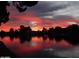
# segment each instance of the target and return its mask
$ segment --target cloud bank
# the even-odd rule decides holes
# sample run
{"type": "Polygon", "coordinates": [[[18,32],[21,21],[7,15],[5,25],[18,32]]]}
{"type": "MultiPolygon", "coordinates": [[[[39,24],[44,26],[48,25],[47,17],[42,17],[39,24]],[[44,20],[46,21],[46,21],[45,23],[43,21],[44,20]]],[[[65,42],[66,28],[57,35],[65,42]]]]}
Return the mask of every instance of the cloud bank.
{"type": "MultiPolygon", "coordinates": [[[[52,19],[57,16],[60,15],[64,15],[65,17],[65,15],[68,16],[75,17],[73,18],[79,19],[79,2],[77,1],[42,1],[44,2],[40,1],[37,5],[31,8],[28,8],[28,11],[32,11],[31,10],[36,12],[38,16],[42,17],[40,18],[45,18],[52,19]]],[[[64,16],[62,16],[62,17],[63,17],[64,16]]],[[[66,18],[67,18],[68,17],[66,17],[66,18]]],[[[69,20],[69,17],[68,18],[69,20]]]]}

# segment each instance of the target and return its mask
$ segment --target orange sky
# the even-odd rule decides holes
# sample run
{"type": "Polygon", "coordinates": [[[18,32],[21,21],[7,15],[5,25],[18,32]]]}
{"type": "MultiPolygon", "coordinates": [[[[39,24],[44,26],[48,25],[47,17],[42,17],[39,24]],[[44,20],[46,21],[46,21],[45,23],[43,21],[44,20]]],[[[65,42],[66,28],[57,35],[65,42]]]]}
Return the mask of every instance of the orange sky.
{"type": "Polygon", "coordinates": [[[51,20],[38,17],[37,15],[38,13],[37,14],[35,10],[30,10],[32,11],[29,10],[22,13],[19,13],[14,6],[10,6],[12,7],[7,7],[7,11],[10,12],[10,17],[9,15],[10,20],[6,23],[1,25],[0,28],[0,32],[1,30],[8,31],[9,31],[10,28],[18,29],[20,25],[29,26],[31,27],[33,31],[42,30],[43,27],[47,28],[51,27],[62,26],[60,27],[65,27],[71,24],[78,24],[79,22],[79,20],[74,19],[70,20],[72,19],[65,20],[63,19],[61,20],[62,19],[58,20],[51,19],[51,20]]]}
{"type": "Polygon", "coordinates": [[[18,29],[20,25],[24,25],[26,28],[26,26],[30,26],[31,27],[33,31],[42,30],[43,26],[44,27],[48,29],[50,27],[54,27],[58,26],[65,27],[71,24],[78,24],[79,22],[79,20],[74,19],[70,20],[72,19],[64,20],[65,19],[60,20],[62,19],[58,20],[53,20],[55,19],[48,20],[50,19],[41,18],[36,15],[37,13],[35,11],[31,11],[27,12],[29,11],[22,13],[18,13],[18,12],[13,6],[8,8],[7,8],[10,13],[10,17],[9,15],[10,20],[6,23],[1,25],[0,28],[0,32],[1,30],[8,31],[9,31],[10,28],[18,29]]]}
{"type": "Polygon", "coordinates": [[[18,29],[20,25],[29,26],[31,27],[33,31],[42,30],[43,27],[47,28],[51,27],[62,26],[60,27],[65,27],[71,24],[78,24],[79,22],[78,20],[55,20],[51,19],[53,20],[45,19],[33,16],[12,16],[12,18],[16,19],[14,20],[10,20],[6,23],[1,25],[0,30],[9,31],[10,28],[18,29]]]}

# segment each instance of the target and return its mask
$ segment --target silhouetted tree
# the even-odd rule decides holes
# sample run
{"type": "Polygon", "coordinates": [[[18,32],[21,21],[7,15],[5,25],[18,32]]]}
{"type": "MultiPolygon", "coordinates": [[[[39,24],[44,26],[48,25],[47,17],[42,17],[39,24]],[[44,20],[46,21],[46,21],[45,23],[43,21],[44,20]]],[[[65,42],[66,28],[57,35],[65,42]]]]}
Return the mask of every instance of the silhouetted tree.
{"type": "Polygon", "coordinates": [[[52,34],[52,33],[54,29],[53,27],[51,28],[49,28],[48,32],[52,34]]]}
{"type": "Polygon", "coordinates": [[[2,29],[0,33],[1,38],[4,38],[5,34],[5,33],[2,29]]]}
{"type": "Polygon", "coordinates": [[[12,28],[11,27],[9,32],[12,34],[14,33],[14,29],[12,28]]]}
{"type": "Polygon", "coordinates": [[[10,28],[9,35],[12,40],[14,37],[14,29],[12,28],[10,28]]]}
{"type": "Polygon", "coordinates": [[[31,37],[31,29],[28,25],[28,27],[25,27],[22,25],[21,24],[19,34],[21,42],[23,42],[27,40],[28,41],[32,39],[30,39],[31,37]]]}
{"type": "Polygon", "coordinates": [[[76,24],[71,24],[73,25],[69,25],[66,29],[65,27],[66,31],[66,34],[71,36],[75,36],[79,35],[79,26],[76,24]]]}
{"type": "Polygon", "coordinates": [[[20,31],[21,33],[25,33],[30,34],[31,30],[32,31],[30,27],[28,26],[29,27],[24,27],[22,24],[20,27],[20,31]]]}
{"type": "Polygon", "coordinates": [[[54,33],[57,35],[61,35],[62,29],[61,27],[57,26],[56,28],[55,26],[54,33]]]}
{"type": "Polygon", "coordinates": [[[5,1],[0,1],[0,26],[2,22],[3,23],[6,23],[9,19],[9,12],[7,12],[6,6],[9,6],[9,3],[5,1]]]}
{"type": "MultiPolygon", "coordinates": [[[[9,4],[8,1],[0,1],[0,26],[2,22],[3,23],[6,23],[9,19],[9,14],[11,13],[7,12],[7,8],[5,7],[10,6],[10,2],[9,4]]],[[[23,12],[28,8],[26,7],[31,7],[37,4],[39,2],[35,1],[12,1],[12,4],[17,8],[19,12],[23,12]]]]}
{"type": "Polygon", "coordinates": [[[31,7],[37,4],[39,2],[35,1],[14,1],[13,4],[19,11],[20,12],[22,12],[26,10],[28,8],[26,7],[31,7]]]}
{"type": "Polygon", "coordinates": [[[43,28],[42,33],[44,35],[48,34],[47,33],[47,29],[45,28],[43,28]]]}
{"type": "Polygon", "coordinates": [[[48,36],[51,40],[53,37],[54,28],[52,27],[53,28],[49,28],[48,31],[48,36]]]}
{"type": "Polygon", "coordinates": [[[16,37],[20,36],[19,35],[19,30],[15,30],[14,35],[16,37]]]}
{"type": "Polygon", "coordinates": [[[20,32],[24,32],[25,31],[25,27],[22,25],[20,25],[20,32]]]}

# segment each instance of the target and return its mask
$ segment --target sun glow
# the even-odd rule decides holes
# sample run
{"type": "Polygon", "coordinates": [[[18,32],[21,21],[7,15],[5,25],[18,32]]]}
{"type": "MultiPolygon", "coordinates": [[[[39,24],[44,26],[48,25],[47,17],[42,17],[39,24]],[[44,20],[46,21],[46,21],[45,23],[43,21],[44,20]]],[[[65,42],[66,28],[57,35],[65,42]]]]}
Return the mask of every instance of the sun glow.
{"type": "Polygon", "coordinates": [[[31,21],[30,24],[32,26],[37,26],[37,22],[35,21],[31,21]]]}
{"type": "Polygon", "coordinates": [[[40,30],[41,32],[42,28],[42,27],[37,26],[35,27],[31,27],[32,31],[36,31],[40,30]]]}

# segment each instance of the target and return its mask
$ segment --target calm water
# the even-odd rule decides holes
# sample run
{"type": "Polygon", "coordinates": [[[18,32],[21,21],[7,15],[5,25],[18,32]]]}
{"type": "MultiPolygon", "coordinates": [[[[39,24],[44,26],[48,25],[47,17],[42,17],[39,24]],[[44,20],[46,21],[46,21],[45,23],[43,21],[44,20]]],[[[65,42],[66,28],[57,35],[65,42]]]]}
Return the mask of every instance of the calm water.
{"type": "Polygon", "coordinates": [[[54,40],[56,39],[50,40],[48,39],[50,38],[48,38],[44,40],[43,39],[42,37],[32,37],[30,41],[24,41],[22,44],[21,41],[19,38],[15,38],[11,40],[10,37],[4,37],[2,40],[0,37],[0,41],[1,41],[5,44],[8,49],[9,47],[10,52],[11,51],[16,55],[22,57],[79,57],[79,46],[78,45],[74,46],[63,39],[59,41],[54,40]]]}

